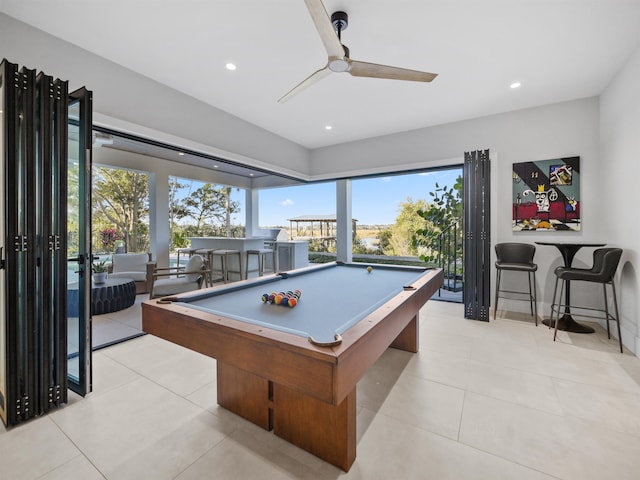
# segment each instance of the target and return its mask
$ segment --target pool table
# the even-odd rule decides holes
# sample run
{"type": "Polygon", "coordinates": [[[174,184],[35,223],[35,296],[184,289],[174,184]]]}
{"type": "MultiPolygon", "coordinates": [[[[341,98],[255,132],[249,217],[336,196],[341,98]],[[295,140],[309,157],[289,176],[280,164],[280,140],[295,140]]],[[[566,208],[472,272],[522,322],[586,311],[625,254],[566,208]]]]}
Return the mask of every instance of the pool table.
{"type": "Polygon", "coordinates": [[[356,385],[369,368],[389,346],[413,352],[418,351],[418,312],[442,284],[443,274],[440,269],[377,265],[369,272],[366,265],[334,262],[145,302],[142,306],[143,331],[217,359],[217,400],[219,405],[266,429],[342,469],[348,471],[356,457],[356,385]],[[299,301],[295,308],[261,302],[262,293],[302,291],[299,301]]]}

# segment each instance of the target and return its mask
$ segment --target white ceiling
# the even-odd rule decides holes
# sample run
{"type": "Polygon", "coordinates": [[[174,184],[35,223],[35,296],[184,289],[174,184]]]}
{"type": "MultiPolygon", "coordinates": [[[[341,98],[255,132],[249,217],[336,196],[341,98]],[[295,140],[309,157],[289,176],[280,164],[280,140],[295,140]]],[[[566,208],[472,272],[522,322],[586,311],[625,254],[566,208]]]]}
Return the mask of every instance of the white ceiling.
{"type": "Polygon", "coordinates": [[[323,0],[328,13],[341,9],[349,13],[349,25],[342,38],[354,59],[440,74],[431,84],[353,77],[347,74],[333,74],[281,105],[276,100],[326,62],[325,51],[303,0],[60,0],[0,0],[0,11],[309,148],[313,148],[523,108],[599,95],[640,42],[640,0],[323,0]],[[224,68],[230,60],[239,66],[234,73],[224,68]],[[508,88],[514,80],[523,83],[518,90],[508,88]]]}

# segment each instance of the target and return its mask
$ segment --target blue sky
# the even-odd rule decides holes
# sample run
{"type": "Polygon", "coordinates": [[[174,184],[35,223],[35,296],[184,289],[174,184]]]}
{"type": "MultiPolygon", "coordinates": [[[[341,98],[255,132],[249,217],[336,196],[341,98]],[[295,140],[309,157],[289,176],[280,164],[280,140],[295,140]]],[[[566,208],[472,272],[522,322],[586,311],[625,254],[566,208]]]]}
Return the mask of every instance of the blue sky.
{"type": "MultiPolygon", "coordinates": [[[[436,181],[441,186],[452,187],[460,173],[462,168],[421,173],[352,180],[352,215],[362,225],[385,224],[393,224],[399,212],[399,205],[409,197],[413,200],[424,199],[431,201],[430,191],[434,191],[436,181]]],[[[335,214],[335,182],[330,182],[299,186],[259,190],[259,227],[289,226],[287,219],[303,215],[320,215],[335,214]]],[[[245,224],[245,190],[233,188],[231,198],[240,204],[240,211],[232,216],[232,224],[245,224]]],[[[178,198],[182,198],[191,191],[198,188],[204,183],[196,180],[180,179],[181,183],[190,185],[178,194],[178,198]]]]}
{"type": "MultiPolygon", "coordinates": [[[[352,214],[359,224],[393,224],[399,211],[399,204],[409,197],[413,200],[424,199],[430,201],[430,192],[435,190],[435,183],[452,187],[457,176],[461,174],[461,169],[455,169],[416,174],[400,175],[354,180],[352,184],[352,214]]],[[[273,189],[261,190],[259,194],[259,222],[261,227],[278,226],[288,226],[287,218],[305,215],[322,215],[335,213],[335,182],[273,189]]]]}

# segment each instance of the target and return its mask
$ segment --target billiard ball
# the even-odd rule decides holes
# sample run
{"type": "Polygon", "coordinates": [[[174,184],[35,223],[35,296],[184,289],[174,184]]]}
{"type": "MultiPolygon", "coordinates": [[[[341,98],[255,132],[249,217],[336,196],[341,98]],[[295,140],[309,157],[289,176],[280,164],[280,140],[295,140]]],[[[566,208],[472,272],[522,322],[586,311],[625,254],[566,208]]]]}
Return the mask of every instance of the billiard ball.
{"type": "Polygon", "coordinates": [[[367,270],[370,274],[371,273],[373,269],[370,265],[369,267],[368,265],[367,270]]]}
{"type": "Polygon", "coordinates": [[[281,305],[284,306],[289,306],[290,297],[284,297],[282,300],[281,305]]]}
{"type": "Polygon", "coordinates": [[[264,303],[268,302],[269,300],[269,294],[265,293],[266,294],[263,294],[261,298],[264,303]]]}
{"type": "Polygon", "coordinates": [[[288,306],[292,308],[296,307],[297,301],[294,296],[288,300],[288,306]]]}

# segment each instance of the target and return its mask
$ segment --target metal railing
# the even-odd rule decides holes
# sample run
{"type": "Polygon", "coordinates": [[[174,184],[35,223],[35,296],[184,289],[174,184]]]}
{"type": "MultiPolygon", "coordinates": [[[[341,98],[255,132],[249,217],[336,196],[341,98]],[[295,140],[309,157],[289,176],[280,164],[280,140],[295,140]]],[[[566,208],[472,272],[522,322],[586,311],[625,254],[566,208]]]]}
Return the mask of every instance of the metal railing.
{"type": "Polygon", "coordinates": [[[462,238],[459,234],[459,222],[453,222],[441,232],[438,238],[438,257],[439,267],[443,269],[444,278],[442,288],[449,291],[457,292],[462,290],[462,273],[458,273],[458,267],[462,268],[463,263],[462,252],[462,238]]]}

